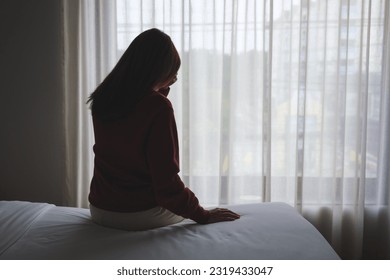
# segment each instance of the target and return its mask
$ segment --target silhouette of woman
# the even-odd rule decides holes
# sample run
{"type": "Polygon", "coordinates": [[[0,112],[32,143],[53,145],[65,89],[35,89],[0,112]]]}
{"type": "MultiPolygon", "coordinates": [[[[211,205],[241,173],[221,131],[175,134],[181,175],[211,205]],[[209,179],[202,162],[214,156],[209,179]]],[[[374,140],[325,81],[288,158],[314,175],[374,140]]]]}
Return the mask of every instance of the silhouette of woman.
{"type": "Polygon", "coordinates": [[[218,208],[207,210],[200,206],[195,194],[185,186],[179,176],[179,156],[176,125],[172,105],[167,97],[171,85],[176,82],[181,62],[176,48],[168,35],[157,29],[150,29],[137,36],[130,45],[111,72],[89,97],[88,102],[92,112],[95,140],[94,151],[95,155],[94,172],[90,187],[89,200],[92,220],[104,226],[129,230],[144,230],[173,224],[188,218],[201,224],[205,224],[238,219],[239,215],[227,209],[218,208]]]}

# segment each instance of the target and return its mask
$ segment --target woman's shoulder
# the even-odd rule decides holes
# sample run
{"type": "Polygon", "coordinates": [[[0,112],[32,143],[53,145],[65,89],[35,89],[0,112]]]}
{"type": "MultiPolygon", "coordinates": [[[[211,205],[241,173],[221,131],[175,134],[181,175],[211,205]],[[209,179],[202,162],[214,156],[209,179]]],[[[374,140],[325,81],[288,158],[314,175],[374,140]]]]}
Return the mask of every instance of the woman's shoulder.
{"type": "Polygon", "coordinates": [[[158,92],[154,91],[151,91],[144,99],[142,103],[149,108],[154,110],[155,111],[165,110],[169,109],[173,109],[172,104],[168,98],[162,94],[158,92]]]}

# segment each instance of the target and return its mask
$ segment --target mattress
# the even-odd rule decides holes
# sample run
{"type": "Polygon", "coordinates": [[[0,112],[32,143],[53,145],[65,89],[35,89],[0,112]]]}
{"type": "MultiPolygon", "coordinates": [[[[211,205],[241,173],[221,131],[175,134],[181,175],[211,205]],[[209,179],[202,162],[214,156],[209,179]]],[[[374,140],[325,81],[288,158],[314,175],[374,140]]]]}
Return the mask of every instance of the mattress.
{"type": "Polygon", "coordinates": [[[0,201],[0,259],[7,260],[23,259],[27,260],[34,259],[78,260],[82,259],[99,260],[165,260],[200,260],[204,259],[235,260],[292,260],[296,259],[307,260],[339,259],[339,257],[320,233],[292,207],[284,203],[265,203],[229,206],[230,209],[240,214],[241,218],[232,222],[226,222],[204,225],[200,225],[190,220],[186,220],[178,224],[152,230],[133,232],[125,231],[103,227],[92,222],[88,209],[56,206],[52,204],[15,201],[0,201]]]}

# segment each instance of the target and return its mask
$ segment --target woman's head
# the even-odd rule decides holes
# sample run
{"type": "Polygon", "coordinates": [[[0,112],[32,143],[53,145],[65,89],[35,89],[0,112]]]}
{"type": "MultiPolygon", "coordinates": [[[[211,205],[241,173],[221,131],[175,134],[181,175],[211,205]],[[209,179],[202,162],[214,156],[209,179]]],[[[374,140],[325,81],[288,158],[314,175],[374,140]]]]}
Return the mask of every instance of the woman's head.
{"type": "Polygon", "coordinates": [[[129,66],[133,69],[129,69],[129,72],[136,78],[137,88],[143,88],[147,90],[153,89],[157,85],[166,83],[174,78],[180,66],[180,58],[176,49],[170,37],[166,34],[159,30],[154,28],[146,31],[137,36],[131,44],[126,52],[130,54],[123,54],[129,62],[129,66]]]}
{"type": "Polygon", "coordinates": [[[91,102],[92,113],[98,117],[105,119],[113,119],[122,117],[148,92],[162,85],[167,85],[175,78],[181,63],[178,53],[170,37],[162,31],[154,28],[143,32],[136,37],[132,42],[109,75],[106,78],[91,95],[88,102],[91,102]]]}

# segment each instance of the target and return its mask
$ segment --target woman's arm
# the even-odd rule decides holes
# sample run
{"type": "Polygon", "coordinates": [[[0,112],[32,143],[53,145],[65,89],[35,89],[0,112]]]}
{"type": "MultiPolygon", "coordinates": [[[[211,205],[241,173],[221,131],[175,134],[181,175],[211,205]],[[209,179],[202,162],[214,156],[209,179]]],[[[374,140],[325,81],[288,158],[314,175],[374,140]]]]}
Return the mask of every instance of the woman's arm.
{"type": "Polygon", "coordinates": [[[199,201],[191,190],[186,188],[179,176],[179,152],[176,127],[173,111],[173,109],[168,107],[163,109],[156,117],[149,134],[146,148],[147,160],[151,174],[154,194],[157,202],[161,207],[165,208],[178,215],[192,219],[199,223],[205,223],[209,220],[210,213],[199,205],[199,201]]]}
{"type": "Polygon", "coordinates": [[[176,126],[173,110],[172,108],[166,108],[158,114],[151,128],[146,147],[147,159],[151,174],[154,194],[158,204],[176,214],[203,224],[225,221],[230,221],[239,218],[239,215],[229,210],[217,208],[209,211],[200,206],[197,198],[193,192],[185,186],[179,176],[179,151],[176,126]]]}

